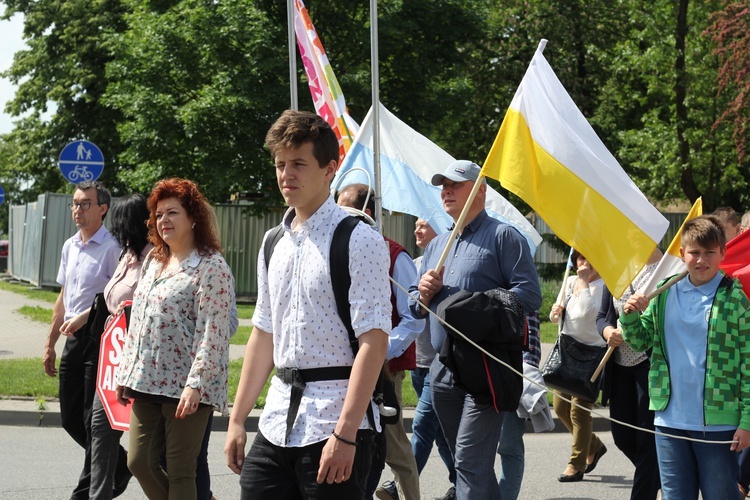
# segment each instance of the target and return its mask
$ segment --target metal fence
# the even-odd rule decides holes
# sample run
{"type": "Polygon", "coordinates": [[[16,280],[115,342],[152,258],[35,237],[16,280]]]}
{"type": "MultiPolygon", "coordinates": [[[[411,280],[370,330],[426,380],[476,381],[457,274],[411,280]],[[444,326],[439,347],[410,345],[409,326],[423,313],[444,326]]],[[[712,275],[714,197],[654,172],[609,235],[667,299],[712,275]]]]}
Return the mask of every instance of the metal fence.
{"type": "MultiPolygon", "coordinates": [[[[68,206],[73,195],[45,193],[35,202],[10,207],[10,244],[8,260],[8,273],[14,278],[37,286],[58,287],[56,280],[62,246],[76,231],[68,206]]],[[[229,204],[220,204],[215,206],[225,258],[234,275],[237,297],[252,300],[257,294],[257,258],[264,233],[272,227],[280,223],[285,211],[283,207],[273,208],[261,216],[249,215],[247,205],[229,204]]],[[[410,215],[398,213],[386,213],[383,219],[383,234],[402,244],[413,257],[422,254],[415,244],[413,229],[416,218],[410,215]]],[[[568,257],[544,242],[538,248],[534,259],[537,264],[564,263],[568,257]]],[[[681,213],[665,214],[670,223],[670,227],[659,246],[665,250],[687,214],[681,213]]],[[[540,217],[531,216],[530,220],[540,235],[553,232],[540,217]]]]}
{"type": "Polygon", "coordinates": [[[39,196],[37,201],[23,205],[10,206],[10,223],[9,232],[10,242],[8,266],[8,272],[13,278],[42,287],[60,287],[56,281],[62,247],[65,241],[75,233],[76,228],[67,205],[72,202],[72,195],[48,193],[39,196]]]}
{"type": "MultiPolygon", "coordinates": [[[[8,266],[8,273],[15,279],[42,287],[59,287],[56,280],[62,246],[76,231],[68,206],[72,199],[72,195],[47,193],[39,196],[37,202],[10,206],[10,242],[8,266]]],[[[227,204],[215,205],[225,259],[233,272],[237,296],[244,299],[253,299],[257,294],[257,258],[264,233],[272,227],[280,223],[285,211],[283,207],[273,208],[261,216],[248,215],[247,205],[227,204]]],[[[413,256],[417,255],[413,235],[414,217],[402,214],[387,214],[384,218],[383,233],[402,243],[413,256]]],[[[104,224],[108,225],[109,217],[104,224]]]]}
{"type": "MultiPolygon", "coordinates": [[[[281,223],[286,208],[282,207],[273,208],[261,217],[247,215],[247,206],[230,204],[220,204],[215,206],[219,224],[224,256],[234,275],[237,297],[252,298],[257,295],[257,259],[264,234],[267,230],[281,223]]],[[[384,215],[383,234],[403,244],[412,256],[418,255],[413,235],[413,229],[416,218],[409,215],[396,213],[384,215]]]]}

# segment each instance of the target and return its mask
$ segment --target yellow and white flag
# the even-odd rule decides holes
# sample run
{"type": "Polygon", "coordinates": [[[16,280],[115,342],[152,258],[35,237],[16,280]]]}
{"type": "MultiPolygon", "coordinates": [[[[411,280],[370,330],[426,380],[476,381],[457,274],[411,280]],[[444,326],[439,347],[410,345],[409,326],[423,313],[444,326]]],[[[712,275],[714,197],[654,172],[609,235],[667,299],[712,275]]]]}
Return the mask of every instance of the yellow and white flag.
{"type": "Polygon", "coordinates": [[[687,269],[680,256],[681,238],[681,234],[684,223],[702,214],[702,199],[700,196],[695,202],[663,256],[649,279],[638,292],[647,295],[654,291],[661,280],[684,271],[687,269]]]}
{"type": "Polygon", "coordinates": [[[644,265],[668,228],[668,222],[638,189],[604,145],[563,87],[541,52],[546,41],[542,40],[512,101],[482,170],[485,176],[498,179],[505,188],[519,196],[535,210],[564,242],[580,251],[599,273],[614,296],[619,297],[644,265]]]}

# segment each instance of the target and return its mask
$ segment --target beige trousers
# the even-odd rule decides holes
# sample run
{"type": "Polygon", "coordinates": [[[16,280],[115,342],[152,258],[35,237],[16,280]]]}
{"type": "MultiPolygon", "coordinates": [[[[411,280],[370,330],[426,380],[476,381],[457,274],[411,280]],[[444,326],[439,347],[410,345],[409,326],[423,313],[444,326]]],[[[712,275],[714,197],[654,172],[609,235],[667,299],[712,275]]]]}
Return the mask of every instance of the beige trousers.
{"type": "MultiPolygon", "coordinates": [[[[417,466],[410,441],[404,429],[403,424],[402,412],[400,412],[398,424],[391,425],[385,425],[384,430],[386,442],[386,455],[385,462],[392,470],[399,493],[399,498],[407,500],[420,500],[419,477],[417,466]]],[[[405,371],[400,371],[393,374],[397,398],[400,406],[403,407],[402,388],[405,377],[405,371]]]]}
{"type": "MultiPolygon", "coordinates": [[[[573,435],[573,439],[571,455],[568,463],[579,472],[584,472],[587,465],[587,457],[598,452],[603,445],[599,438],[592,432],[593,420],[591,413],[560,399],[556,390],[553,400],[553,406],[555,412],[569,432],[573,435]]],[[[589,409],[593,408],[593,403],[564,393],[559,393],[564,397],[571,400],[584,407],[589,409]]]]}

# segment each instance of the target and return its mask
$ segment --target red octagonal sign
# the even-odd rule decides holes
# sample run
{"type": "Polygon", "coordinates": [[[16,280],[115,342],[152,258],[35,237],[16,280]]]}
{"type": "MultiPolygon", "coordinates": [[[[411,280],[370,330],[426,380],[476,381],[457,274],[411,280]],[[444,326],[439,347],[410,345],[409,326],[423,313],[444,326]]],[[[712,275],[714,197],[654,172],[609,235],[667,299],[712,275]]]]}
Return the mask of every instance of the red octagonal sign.
{"type": "Polygon", "coordinates": [[[100,348],[97,378],[97,392],[100,398],[112,428],[116,430],[129,431],[130,407],[119,404],[116,397],[117,375],[122,354],[122,347],[127,327],[126,314],[122,312],[114,318],[102,334],[100,348]]]}

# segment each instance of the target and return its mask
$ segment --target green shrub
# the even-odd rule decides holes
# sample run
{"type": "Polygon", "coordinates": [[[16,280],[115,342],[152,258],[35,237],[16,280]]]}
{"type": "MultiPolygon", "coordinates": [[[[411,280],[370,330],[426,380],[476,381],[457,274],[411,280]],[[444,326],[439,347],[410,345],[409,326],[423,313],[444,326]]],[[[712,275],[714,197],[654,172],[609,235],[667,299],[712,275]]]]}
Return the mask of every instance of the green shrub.
{"type": "Polygon", "coordinates": [[[540,317],[543,322],[548,320],[551,308],[557,298],[562,282],[562,274],[557,280],[543,280],[540,282],[542,294],[542,306],[540,310],[540,317]]]}

